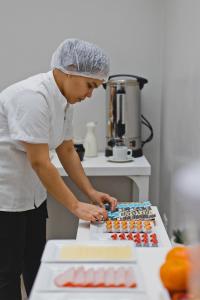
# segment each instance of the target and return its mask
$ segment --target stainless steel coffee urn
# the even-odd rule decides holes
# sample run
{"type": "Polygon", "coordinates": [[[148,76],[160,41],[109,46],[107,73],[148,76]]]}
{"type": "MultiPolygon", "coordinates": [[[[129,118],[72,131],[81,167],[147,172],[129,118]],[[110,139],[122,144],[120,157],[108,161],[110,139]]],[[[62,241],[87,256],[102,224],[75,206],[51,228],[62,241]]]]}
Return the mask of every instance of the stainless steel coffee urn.
{"type": "Polygon", "coordinates": [[[106,145],[105,156],[112,156],[112,147],[120,145],[126,145],[127,147],[132,149],[132,157],[138,157],[143,155],[142,149],[144,144],[150,141],[153,137],[153,130],[151,125],[143,115],[141,115],[141,90],[148,81],[144,78],[138,76],[125,74],[118,74],[110,76],[107,82],[103,85],[106,91],[106,125],[107,129],[106,138],[106,145]],[[141,140],[141,125],[143,124],[148,127],[150,131],[149,137],[144,141],[141,140]]]}

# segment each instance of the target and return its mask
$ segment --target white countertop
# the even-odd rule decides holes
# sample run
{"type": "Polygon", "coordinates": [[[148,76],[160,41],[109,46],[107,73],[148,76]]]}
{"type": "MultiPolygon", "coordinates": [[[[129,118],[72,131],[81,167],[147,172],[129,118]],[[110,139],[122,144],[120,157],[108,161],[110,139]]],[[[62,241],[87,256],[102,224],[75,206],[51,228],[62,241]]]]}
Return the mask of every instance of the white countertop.
{"type": "Polygon", "coordinates": [[[170,247],[165,247],[163,248],[144,248],[136,249],[137,251],[138,264],[140,265],[141,269],[144,279],[146,287],[146,291],[148,296],[148,300],[170,300],[165,289],[163,287],[159,274],[160,266],[164,263],[166,254],[170,249],[170,247]]]}
{"type": "MultiPolygon", "coordinates": [[[[82,165],[87,176],[124,176],[145,175],[150,176],[151,174],[151,167],[145,156],[137,157],[139,158],[134,158],[133,162],[118,163],[114,162],[107,162],[108,158],[105,157],[104,153],[98,153],[98,156],[89,158],[90,157],[84,157],[84,160],[82,161],[82,165]]],[[[67,175],[60,162],[56,154],[57,153],[54,153],[52,158],[52,162],[59,172],[60,176],[67,176],[67,175]]]]}

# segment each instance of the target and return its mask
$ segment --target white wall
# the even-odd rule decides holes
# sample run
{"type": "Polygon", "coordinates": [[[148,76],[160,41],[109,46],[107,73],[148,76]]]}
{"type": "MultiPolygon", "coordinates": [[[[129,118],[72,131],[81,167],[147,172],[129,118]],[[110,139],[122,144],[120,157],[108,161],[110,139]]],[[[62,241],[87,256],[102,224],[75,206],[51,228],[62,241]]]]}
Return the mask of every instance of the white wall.
{"type": "MultiPolygon", "coordinates": [[[[150,198],[153,204],[158,204],[159,186],[160,136],[160,119],[162,60],[163,20],[163,0],[104,0],[100,1],[94,0],[63,0],[55,1],[51,0],[33,1],[22,0],[14,1],[1,1],[0,14],[1,53],[0,58],[0,90],[13,82],[34,74],[48,70],[51,56],[54,50],[63,39],[70,37],[75,37],[87,40],[98,44],[107,51],[111,59],[111,73],[125,72],[146,77],[149,81],[142,91],[142,112],[153,125],[155,136],[152,142],[145,147],[144,152],[152,166],[152,173],[150,185],[150,198]]],[[[97,131],[99,150],[103,150],[105,143],[105,95],[103,89],[96,92],[91,100],[77,106],[74,120],[76,136],[85,136],[85,123],[92,119],[98,122],[97,131]]],[[[130,183],[124,194],[124,201],[130,196],[130,183]]],[[[120,194],[119,183],[113,189],[113,193],[120,194]]],[[[103,183],[100,187],[104,188],[103,183]]]]}
{"type": "Polygon", "coordinates": [[[167,213],[170,223],[170,230],[180,225],[180,218],[176,203],[178,195],[176,191],[173,187],[173,176],[177,170],[195,160],[199,159],[200,153],[200,120],[199,116],[200,108],[200,43],[199,35],[200,21],[199,15],[200,9],[200,1],[196,0],[169,0],[165,2],[165,32],[163,86],[163,97],[161,119],[161,158],[160,162],[161,186],[160,197],[161,211],[167,213]]]}
{"type": "MultiPolygon", "coordinates": [[[[111,73],[125,72],[137,74],[148,78],[149,84],[144,87],[142,94],[142,111],[152,124],[155,132],[154,140],[146,146],[144,152],[152,166],[152,173],[150,185],[150,200],[156,204],[160,202],[161,212],[166,214],[172,222],[171,227],[176,225],[174,214],[176,195],[172,189],[173,175],[178,168],[199,157],[200,149],[199,133],[200,129],[200,120],[199,116],[200,106],[199,96],[200,92],[199,82],[200,78],[200,41],[199,36],[200,20],[199,16],[200,6],[199,0],[106,0],[99,1],[95,0],[63,0],[55,1],[51,0],[35,1],[20,0],[16,1],[7,0],[0,3],[0,34],[1,38],[0,59],[0,89],[27,76],[48,70],[52,52],[63,39],[69,37],[77,37],[94,42],[106,49],[111,58],[111,73]]],[[[105,115],[105,96],[103,90],[98,90],[90,101],[77,106],[75,116],[75,135],[84,136],[85,123],[92,118],[98,122],[97,133],[100,151],[104,149],[105,115]]],[[[100,188],[112,187],[110,191],[124,200],[130,197],[130,182],[124,182],[125,187],[123,196],[118,188],[123,179],[119,178],[117,182],[112,178],[108,184],[107,179],[93,180],[100,188]]],[[[57,221],[60,208],[56,208],[56,212],[52,217],[57,221]]]]}

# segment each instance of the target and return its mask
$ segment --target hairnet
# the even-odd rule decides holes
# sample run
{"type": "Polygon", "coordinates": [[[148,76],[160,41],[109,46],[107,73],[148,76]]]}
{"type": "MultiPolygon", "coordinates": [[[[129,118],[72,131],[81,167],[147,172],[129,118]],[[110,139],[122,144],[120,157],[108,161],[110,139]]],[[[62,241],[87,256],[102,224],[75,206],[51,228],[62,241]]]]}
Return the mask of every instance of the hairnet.
{"type": "Polygon", "coordinates": [[[109,59],[103,50],[96,45],[82,40],[76,39],[67,39],[61,43],[54,53],[52,57],[51,64],[51,70],[56,68],[67,74],[77,75],[87,77],[103,80],[107,80],[109,73],[109,59]]]}

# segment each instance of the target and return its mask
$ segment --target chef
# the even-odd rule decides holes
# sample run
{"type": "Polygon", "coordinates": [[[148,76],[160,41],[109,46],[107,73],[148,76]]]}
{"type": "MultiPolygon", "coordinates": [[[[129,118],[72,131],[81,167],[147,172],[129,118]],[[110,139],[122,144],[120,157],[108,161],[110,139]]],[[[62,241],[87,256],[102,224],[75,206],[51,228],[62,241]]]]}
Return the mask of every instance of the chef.
{"type": "Polygon", "coordinates": [[[115,209],[117,200],[109,195],[96,190],[86,176],[74,147],[72,139],[72,127],[73,105],[92,96],[93,90],[99,87],[107,79],[109,71],[109,59],[102,49],[95,45],[88,42],[76,39],[66,39],[57,49],[53,55],[51,63],[51,71],[37,75],[11,85],[0,93],[0,300],[21,300],[20,279],[22,273],[27,294],[30,294],[31,288],[38,269],[41,256],[44,248],[46,236],[46,224],[47,210],[46,206],[47,192],[67,209],[80,219],[91,221],[106,219],[107,215],[103,205],[106,201],[111,204],[111,209],[115,209]],[[51,162],[48,151],[55,149],[63,167],[73,181],[87,196],[92,204],[80,202],[60,177],[57,170],[51,162]]]}

